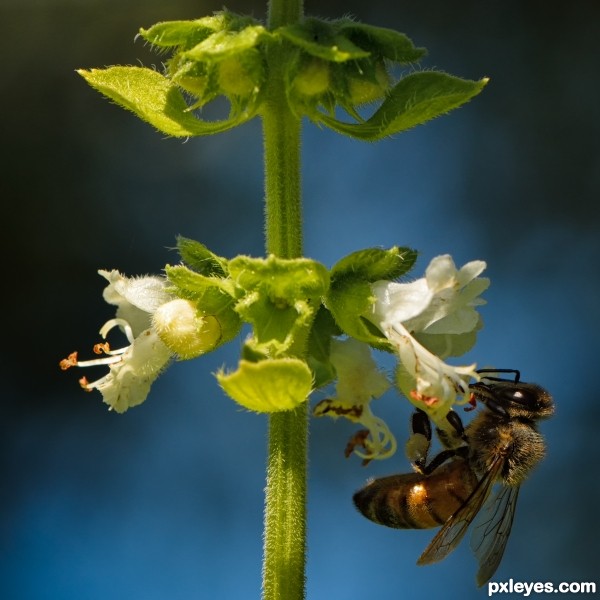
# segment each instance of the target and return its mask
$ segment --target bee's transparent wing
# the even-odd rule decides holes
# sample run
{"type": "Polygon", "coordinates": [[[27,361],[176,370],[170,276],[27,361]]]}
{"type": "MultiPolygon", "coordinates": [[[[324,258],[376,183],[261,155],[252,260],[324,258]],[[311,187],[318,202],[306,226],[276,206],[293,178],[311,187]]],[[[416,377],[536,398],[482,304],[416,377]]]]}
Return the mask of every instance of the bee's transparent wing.
{"type": "Polygon", "coordinates": [[[478,586],[484,585],[494,574],[502,558],[512,526],[516,504],[519,492],[519,486],[501,486],[480,514],[474,527],[471,542],[471,547],[479,562],[479,568],[476,579],[478,586]]]}
{"type": "Polygon", "coordinates": [[[493,484],[499,473],[503,463],[503,457],[499,456],[480,480],[476,487],[460,508],[447,520],[417,561],[418,566],[440,561],[456,548],[470,525],[488,497],[493,484]]]}

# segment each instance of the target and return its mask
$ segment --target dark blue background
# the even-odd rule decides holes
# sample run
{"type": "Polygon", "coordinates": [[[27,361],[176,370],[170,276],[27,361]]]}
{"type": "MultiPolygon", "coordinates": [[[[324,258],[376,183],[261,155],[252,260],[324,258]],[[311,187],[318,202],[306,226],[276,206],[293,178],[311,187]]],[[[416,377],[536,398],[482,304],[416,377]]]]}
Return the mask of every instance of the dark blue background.
{"type": "MultiPolygon", "coordinates": [[[[208,139],[169,140],[95,94],[74,72],[74,68],[124,64],[159,64],[161,60],[133,38],[138,28],[162,20],[200,17],[222,7],[216,2],[5,0],[0,8],[3,54],[0,102],[3,110],[3,307],[0,596],[18,600],[253,598],[259,597],[266,418],[244,412],[221,393],[211,374],[223,365],[235,366],[239,340],[200,360],[175,364],[156,382],[147,403],[121,416],[108,412],[98,396],[81,393],[74,373],[60,373],[57,361],[75,349],[86,352],[113,311],[102,302],[98,268],[116,268],[129,275],[155,272],[178,259],[171,249],[178,234],[201,240],[220,255],[262,254],[262,171],[259,121],[208,139]]],[[[492,81],[480,97],[450,115],[376,145],[353,141],[306,124],[304,142],[305,254],[328,265],[354,250],[371,246],[410,245],[421,251],[416,277],[436,254],[451,253],[459,266],[470,259],[486,259],[491,282],[478,345],[468,358],[479,364],[521,369],[524,378],[544,385],[556,396],[557,416],[542,427],[550,448],[546,459],[523,488],[508,549],[496,580],[593,581],[598,572],[598,398],[600,167],[598,92],[600,8],[596,3],[436,2],[307,2],[306,11],[332,17],[350,13],[363,21],[402,30],[431,52],[423,64],[474,80],[487,75],[492,81]]],[[[484,595],[474,587],[475,562],[466,543],[440,565],[416,568],[415,561],[434,533],[392,531],[366,521],[352,508],[351,495],[368,476],[409,470],[401,451],[390,460],[364,468],[341,453],[353,427],[326,420],[311,423],[309,514],[308,593],[309,599],[430,598],[457,592],[466,600],[484,595]]],[[[374,405],[403,443],[411,407],[391,392],[374,405]]],[[[227,7],[264,16],[264,3],[236,0],[227,7]]]]}

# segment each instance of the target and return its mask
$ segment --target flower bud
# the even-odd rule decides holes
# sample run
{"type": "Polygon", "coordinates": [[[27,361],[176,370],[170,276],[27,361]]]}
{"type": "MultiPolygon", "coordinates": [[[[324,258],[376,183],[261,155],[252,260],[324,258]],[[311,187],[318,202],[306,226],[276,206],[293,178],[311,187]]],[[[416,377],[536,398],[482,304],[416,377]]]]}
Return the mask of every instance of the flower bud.
{"type": "Polygon", "coordinates": [[[207,65],[201,62],[187,61],[178,56],[169,61],[169,69],[173,82],[186,91],[201,99],[203,98],[207,90],[209,78],[207,65]]]}
{"type": "Polygon", "coordinates": [[[241,56],[235,55],[221,60],[218,64],[218,83],[221,90],[225,95],[231,96],[248,97],[252,94],[257,91],[263,78],[263,70],[260,58],[257,52],[248,51],[241,56]]]}
{"type": "Polygon", "coordinates": [[[165,345],[183,359],[192,359],[215,348],[221,337],[221,330],[218,320],[213,316],[200,314],[193,303],[183,299],[176,299],[160,306],[153,316],[153,326],[165,345]]]}
{"type": "Polygon", "coordinates": [[[192,94],[200,99],[203,98],[207,88],[208,80],[208,76],[181,76],[174,80],[182,89],[192,94]]]}
{"type": "Polygon", "coordinates": [[[302,96],[311,97],[317,96],[326,92],[330,84],[330,70],[327,62],[319,59],[313,59],[303,65],[293,79],[294,90],[302,96]]]}
{"type": "Polygon", "coordinates": [[[355,106],[369,103],[382,98],[389,86],[389,78],[382,60],[375,65],[374,76],[368,76],[364,74],[357,76],[350,76],[348,79],[348,88],[350,103],[355,106]]]}

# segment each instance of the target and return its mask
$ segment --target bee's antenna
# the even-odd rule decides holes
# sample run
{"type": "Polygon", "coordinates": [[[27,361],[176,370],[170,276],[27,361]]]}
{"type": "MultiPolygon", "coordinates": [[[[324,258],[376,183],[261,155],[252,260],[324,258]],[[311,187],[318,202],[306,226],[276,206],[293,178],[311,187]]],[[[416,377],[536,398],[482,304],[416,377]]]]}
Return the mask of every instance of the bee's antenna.
{"type": "MultiPolygon", "coordinates": [[[[520,371],[515,369],[501,369],[485,368],[483,369],[478,369],[476,372],[479,374],[485,375],[487,373],[495,373],[497,374],[501,373],[512,374],[514,375],[513,383],[520,383],[520,371]]],[[[508,379],[499,377],[494,377],[490,376],[485,378],[494,381],[509,381],[508,379]]]]}

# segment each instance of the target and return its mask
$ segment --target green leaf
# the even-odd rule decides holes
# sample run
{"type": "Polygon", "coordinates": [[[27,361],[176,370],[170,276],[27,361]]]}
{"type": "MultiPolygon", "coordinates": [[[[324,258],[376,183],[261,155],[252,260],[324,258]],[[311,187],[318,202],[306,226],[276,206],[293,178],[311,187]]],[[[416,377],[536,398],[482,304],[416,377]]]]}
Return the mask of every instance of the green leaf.
{"type": "Polygon", "coordinates": [[[415,62],[422,58],[427,52],[425,48],[415,47],[412,41],[404,34],[391,29],[355,22],[349,19],[345,19],[338,22],[338,31],[346,36],[359,47],[377,53],[390,60],[402,64],[415,62]]]}
{"type": "Polygon", "coordinates": [[[219,305],[228,301],[232,298],[236,298],[239,294],[235,284],[230,279],[219,276],[207,276],[192,270],[183,265],[166,265],[165,271],[170,283],[174,285],[176,289],[176,293],[182,297],[199,301],[203,299],[207,293],[212,293],[215,298],[223,298],[217,301],[218,306],[219,305]]]}
{"type": "Polygon", "coordinates": [[[479,93],[488,82],[487,78],[476,81],[465,80],[438,72],[422,72],[409,75],[400,80],[388,94],[381,106],[369,119],[361,123],[346,123],[322,113],[314,113],[309,116],[314,120],[319,121],[338,132],[364,141],[374,141],[411,128],[446,113],[463,104],[479,93]]]}
{"type": "Polygon", "coordinates": [[[256,412],[267,413],[291,410],[306,401],[313,388],[312,374],[308,366],[302,360],[294,358],[267,359],[258,363],[241,360],[237,371],[230,373],[218,372],[216,376],[219,383],[225,392],[243,407],[256,412]]]}
{"type": "Polygon", "coordinates": [[[167,135],[178,137],[209,135],[227,130],[254,117],[254,112],[240,113],[222,121],[210,122],[197,119],[188,109],[188,105],[178,88],[168,79],[154,70],[142,67],[115,66],[105,69],[79,70],[78,72],[89,84],[124,108],[130,110],[139,117],[167,135]]]}
{"type": "Polygon", "coordinates": [[[142,28],[138,34],[154,45],[165,48],[176,47],[182,50],[187,50],[196,46],[215,32],[238,31],[246,27],[255,25],[256,21],[250,17],[237,15],[226,10],[217,12],[212,16],[193,20],[181,20],[161,22],[154,25],[146,30],[142,28]]]}
{"type": "Polygon", "coordinates": [[[315,390],[333,381],[336,376],[335,369],[330,361],[330,355],[331,339],[336,336],[340,336],[343,333],[336,323],[330,311],[325,308],[325,306],[321,306],[318,311],[314,319],[308,340],[308,363],[314,373],[315,381],[315,390]]]}
{"type": "Polygon", "coordinates": [[[326,299],[326,306],[331,312],[338,326],[348,335],[361,341],[368,343],[377,348],[387,349],[389,345],[380,332],[368,321],[361,316],[369,310],[373,302],[373,293],[370,285],[367,281],[351,278],[346,278],[339,282],[333,282],[326,299]]]}
{"type": "Polygon", "coordinates": [[[335,25],[315,18],[307,18],[304,22],[283,27],[277,29],[276,33],[310,55],[326,60],[336,62],[342,62],[368,57],[369,53],[351,42],[348,38],[337,33],[335,25]]]}
{"type": "Polygon", "coordinates": [[[406,247],[393,247],[388,250],[372,248],[356,251],[345,257],[336,263],[331,270],[332,281],[347,277],[353,277],[370,282],[374,282],[383,279],[393,280],[409,271],[413,266],[417,257],[416,251],[406,247]]]}
{"type": "Polygon", "coordinates": [[[208,276],[225,277],[227,273],[227,259],[218,256],[212,252],[203,244],[191,239],[180,236],[177,239],[177,248],[180,254],[182,261],[193,270],[203,275],[208,276]]]}

